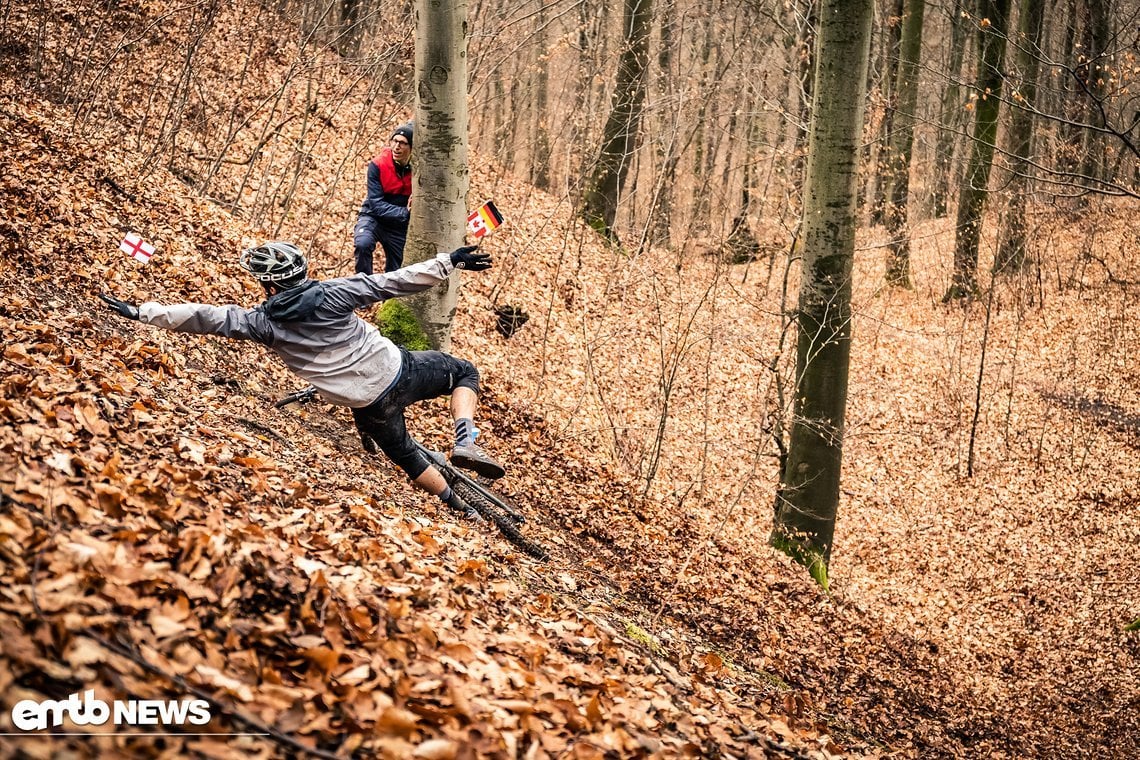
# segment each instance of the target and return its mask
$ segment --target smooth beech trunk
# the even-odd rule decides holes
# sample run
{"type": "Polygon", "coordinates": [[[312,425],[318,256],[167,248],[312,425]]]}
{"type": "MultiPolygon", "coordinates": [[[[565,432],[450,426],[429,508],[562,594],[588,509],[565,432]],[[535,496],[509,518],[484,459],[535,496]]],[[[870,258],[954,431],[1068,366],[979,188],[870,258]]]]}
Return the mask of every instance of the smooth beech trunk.
{"type": "Polygon", "coordinates": [[[889,142],[887,166],[889,182],[886,194],[885,220],[891,236],[890,253],[886,271],[886,279],[889,284],[910,288],[909,180],[917,106],[918,82],[924,19],[925,0],[906,0],[900,45],[900,59],[895,87],[895,112],[892,120],[893,128],[889,142]]]}
{"type": "Polygon", "coordinates": [[[956,221],[956,235],[952,281],[942,301],[974,297],[978,290],[977,273],[982,222],[988,194],[988,183],[995,151],[1003,76],[1001,71],[1004,54],[1010,0],[982,0],[978,33],[979,48],[981,57],[975,88],[975,106],[976,114],[969,165],[962,184],[956,221]]]}
{"type": "Polygon", "coordinates": [[[1010,97],[1013,104],[1009,120],[1009,137],[1012,173],[1007,190],[1010,196],[1005,222],[1001,230],[999,246],[994,265],[994,271],[1000,273],[1020,270],[1026,264],[1028,229],[1026,219],[1026,196],[1028,192],[1034,123],[1031,111],[1037,103],[1038,50],[1040,46],[1045,4],[1043,0],[1024,0],[1019,12],[1019,29],[1017,39],[1015,72],[1020,76],[1020,83],[1010,97]]]}
{"type": "Polygon", "coordinates": [[[837,513],[850,353],[852,272],[855,239],[858,166],[863,125],[873,0],[825,0],[820,7],[816,62],[800,240],[797,248],[802,259],[802,277],[798,302],[796,385],[789,449],[777,498],[772,544],[809,568],[812,576],[825,587],[837,513]]]}
{"type": "MultiPolygon", "coordinates": [[[[466,41],[467,31],[467,4],[465,0],[416,0],[415,71],[416,96],[414,152],[413,157],[414,178],[411,219],[405,257],[407,264],[421,261],[463,245],[466,225],[466,196],[469,187],[466,41]]],[[[449,347],[451,326],[456,306],[460,276],[457,271],[443,284],[407,300],[432,345],[443,351],[449,347]]]]}

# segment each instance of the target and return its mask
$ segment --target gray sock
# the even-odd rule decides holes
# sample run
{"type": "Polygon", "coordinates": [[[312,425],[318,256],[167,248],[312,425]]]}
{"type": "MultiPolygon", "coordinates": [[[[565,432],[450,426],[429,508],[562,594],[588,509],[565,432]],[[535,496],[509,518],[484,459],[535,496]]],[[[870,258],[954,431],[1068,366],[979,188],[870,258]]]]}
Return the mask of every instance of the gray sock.
{"type": "Polygon", "coordinates": [[[455,447],[472,445],[474,443],[475,427],[472,418],[460,418],[455,421],[455,447]]]}

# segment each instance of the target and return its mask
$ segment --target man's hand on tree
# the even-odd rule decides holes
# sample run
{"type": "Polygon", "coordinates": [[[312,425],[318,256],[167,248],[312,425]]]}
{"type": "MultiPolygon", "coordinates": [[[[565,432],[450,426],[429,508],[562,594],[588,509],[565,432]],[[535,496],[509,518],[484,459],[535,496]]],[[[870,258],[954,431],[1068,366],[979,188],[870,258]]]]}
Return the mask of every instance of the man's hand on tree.
{"type": "Polygon", "coordinates": [[[109,308],[121,316],[133,320],[138,320],[140,317],[137,305],[114,298],[105,294],[100,293],[99,298],[105,302],[109,308]]]}
{"type": "Polygon", "coordinates": [[[492,266],[491,254],[477,253],[478,245],[471,246],[463,246],[450,253],[450,258],[454,266],[458,269],[464,269],[472,271],[482,271],[488,269],[492,266]]]}

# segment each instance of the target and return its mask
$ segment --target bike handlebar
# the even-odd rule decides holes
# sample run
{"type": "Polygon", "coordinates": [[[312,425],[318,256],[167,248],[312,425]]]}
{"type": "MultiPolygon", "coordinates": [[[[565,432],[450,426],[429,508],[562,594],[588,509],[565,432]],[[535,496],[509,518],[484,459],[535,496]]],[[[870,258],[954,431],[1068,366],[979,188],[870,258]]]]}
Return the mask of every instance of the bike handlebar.
{"type": "Polygon", "coordinates": [[[315,399],[318,390],[313,386],[309,386],[306,388],[288,395],[274,403],[275,408],[282,408],[293,402],[307,403],[315,399]]]}

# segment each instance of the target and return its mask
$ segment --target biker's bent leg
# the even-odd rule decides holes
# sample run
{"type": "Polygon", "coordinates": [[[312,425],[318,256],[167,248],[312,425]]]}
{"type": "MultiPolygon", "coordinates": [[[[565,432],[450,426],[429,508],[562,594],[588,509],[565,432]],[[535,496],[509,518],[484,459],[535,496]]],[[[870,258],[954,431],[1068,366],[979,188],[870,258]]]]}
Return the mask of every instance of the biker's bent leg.
{"type": "Polygon", "coordinates": [[[439,351],[412,351],[406,369],[409,374],[409,383],[404,393],[407,404],[417,401],[427,400],[454,393],[457,388],[467,388],[477,396],[480,389],[478,372],[474,365],[470,362],[439,351]]]}
{"type": "Polygon", "coordinates": [[[406,392],[410,400],[422,400],[451,393],[451,408],[455,429],[455,446],[451,455],[451,463],[493,479],[501,478],[505,473],[505,468],[476,444],[474,418],[480,388],[478,371],[471,362],[437,351],[411,352],[408,368],[411,380],[406,392]]]}
{"type": "Polygon", "coordinates": [[[375,409],[375,405],[361,409],[354,409],[353,413],[358,429],[370,436],[390,460],[402,469],[417,486],[437,496],[445,492],[449,486],[438,471],[417,448],[407,432],[402,408],[375,409]]]}

